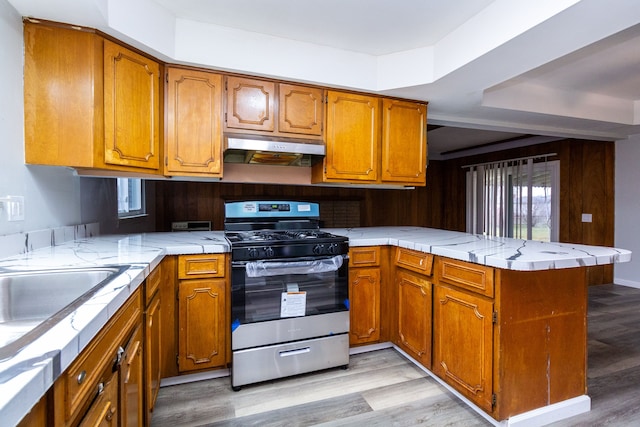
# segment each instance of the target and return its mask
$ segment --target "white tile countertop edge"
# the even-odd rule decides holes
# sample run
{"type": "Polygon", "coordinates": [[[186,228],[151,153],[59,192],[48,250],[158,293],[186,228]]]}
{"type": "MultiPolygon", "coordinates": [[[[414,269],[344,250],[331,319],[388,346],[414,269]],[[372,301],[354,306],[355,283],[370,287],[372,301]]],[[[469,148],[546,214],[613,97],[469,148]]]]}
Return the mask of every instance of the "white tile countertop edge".
{"type": "MultiPolygon", "coordinates": [[[[166,255],[230,252],[230,247],[222,231],[197,232],[112,235],[74,240],[57,246],[46,247],[0,260],[0,272],[36,270],[71,267],[84,267],[114,265],[131,265],[128,269],[75,311],[12,358],[0,362],[0,418],[8,425],[16,424],[45,393],[61,372],[63,372],[166,255]]],[[[464,233],[417,227],[366,227],[368,228],[328,229],[322,230],[348,237],[350,246],[393,245],[500,268],[530,271],[598,265],[631,261],[631,251],[621,249],[558,243],[549,243],[503,238],[492,238],[464,233]]]]}

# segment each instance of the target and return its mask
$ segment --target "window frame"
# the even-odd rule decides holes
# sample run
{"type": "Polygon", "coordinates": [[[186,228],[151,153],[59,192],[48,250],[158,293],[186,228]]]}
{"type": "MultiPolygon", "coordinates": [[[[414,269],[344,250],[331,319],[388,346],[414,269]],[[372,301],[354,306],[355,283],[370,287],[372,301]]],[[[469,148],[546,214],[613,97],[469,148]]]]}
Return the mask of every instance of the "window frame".
{"type": "Polygon", "coordinates": [[[125,219],[141,217],[147,215],[146,208],[145,185],[145,180],[140,178],[116,178],[116,185],[117,213],[118,219],[125,219]],[[131,197],[134,190],[136,197],[131,197]]]}

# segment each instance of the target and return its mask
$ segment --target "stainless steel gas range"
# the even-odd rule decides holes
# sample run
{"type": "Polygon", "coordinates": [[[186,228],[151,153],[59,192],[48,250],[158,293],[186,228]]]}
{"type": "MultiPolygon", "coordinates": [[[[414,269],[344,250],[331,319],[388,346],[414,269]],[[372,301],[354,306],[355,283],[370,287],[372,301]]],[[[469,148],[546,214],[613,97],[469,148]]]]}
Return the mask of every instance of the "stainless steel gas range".
{"type": "Polygon", "coordinates": [[[318,203],[270,201],[246,201],[225,203],[225,234],[231,245],[232,362],[231,379],[233,389],[237,390],[243,385],[329,368],[349,365],[349,349],[348,238],[319,231],[319,208],[318,203]]]}

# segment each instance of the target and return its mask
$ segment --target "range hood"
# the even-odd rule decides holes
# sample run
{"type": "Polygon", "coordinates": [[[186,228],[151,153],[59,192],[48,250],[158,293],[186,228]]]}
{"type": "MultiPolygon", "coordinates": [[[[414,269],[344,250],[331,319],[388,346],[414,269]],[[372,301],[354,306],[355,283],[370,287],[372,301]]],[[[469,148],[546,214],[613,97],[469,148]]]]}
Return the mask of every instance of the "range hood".
{"type": "Polygon", "coordinates": [[[292,140],[263,138],[251,135],[226,135],[225,140],[224,163],[243,163],[269,165],[292,166],[305,166],[309,167],[324,157],[326,152],[325,145],[320,141],[317,143],[292,140]]]}

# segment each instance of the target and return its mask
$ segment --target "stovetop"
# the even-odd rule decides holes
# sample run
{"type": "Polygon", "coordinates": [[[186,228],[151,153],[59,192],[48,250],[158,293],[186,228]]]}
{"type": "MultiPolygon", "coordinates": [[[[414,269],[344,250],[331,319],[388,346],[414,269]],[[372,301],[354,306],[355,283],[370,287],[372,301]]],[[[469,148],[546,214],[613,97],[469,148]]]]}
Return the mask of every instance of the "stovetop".
{"type": "Polygon", "coordinates": [[[268,241],[274,243],[287,242],[305,240],[332,239],[341,238],[332,234],[318,230],[312,229],[296,229],[294,230],[262,230],[240,231],[228,231],[224,234],[232,244],[242,242],[248,243],[268,241]]]}
{"type": "Polygon", "coordinates": [[[348,237],[335,235],[315,229],[305,230],[264,230],[242,231],[228,231],[224,234],[231,244],[233,262],[273,259],[346,255],[348,251],[348,237]]]}

